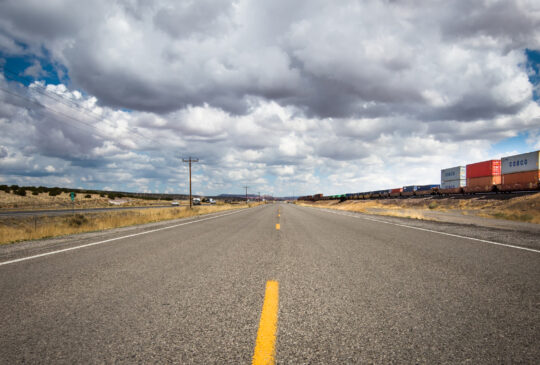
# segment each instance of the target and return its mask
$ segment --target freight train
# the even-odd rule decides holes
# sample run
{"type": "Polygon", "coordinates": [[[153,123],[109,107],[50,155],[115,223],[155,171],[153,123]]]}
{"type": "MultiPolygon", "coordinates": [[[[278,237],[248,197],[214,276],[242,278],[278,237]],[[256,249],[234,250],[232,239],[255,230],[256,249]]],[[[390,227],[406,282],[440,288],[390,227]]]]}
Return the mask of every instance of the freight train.
{"type": "Polygon", "coordinates": [[[397,188],[373,191],[323,196],[323,194],[318,194],[299,197],[298,200],[311,201],[340,199],[341,200],[418,196],[425,195],[445,195],[487,193],[502,193],[520,191],[540,191],[540,150],[527,153],[504,157],[500,160],[490,160],[471,164],[463,166],[441,169],[441,184],[410,185],[397,188]]]}

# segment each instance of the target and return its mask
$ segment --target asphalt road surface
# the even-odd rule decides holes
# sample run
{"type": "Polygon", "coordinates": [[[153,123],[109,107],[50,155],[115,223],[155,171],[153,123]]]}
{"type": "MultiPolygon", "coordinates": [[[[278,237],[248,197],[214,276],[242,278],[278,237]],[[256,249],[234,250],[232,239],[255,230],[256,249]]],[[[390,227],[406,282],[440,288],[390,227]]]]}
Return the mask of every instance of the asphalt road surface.
{"type": "Polygon", "coordinates": [[[0,249],[0,361],[5,364],[26,363],[148,363],[243,364],[252,363],[267,281],[279,283],[278,319],[274,351],[276,363],[304,364],[403,363],[469,363],[473,364],[538,363],[540,356],[540,238],[515,234],[491,238],[474,229],[444,227],[442,232],[436,223],[409,224],[407,220],[386,219],[283,204],[276,204],[152,226],[66,239],[49,247],[44,242],[0,249]]]}

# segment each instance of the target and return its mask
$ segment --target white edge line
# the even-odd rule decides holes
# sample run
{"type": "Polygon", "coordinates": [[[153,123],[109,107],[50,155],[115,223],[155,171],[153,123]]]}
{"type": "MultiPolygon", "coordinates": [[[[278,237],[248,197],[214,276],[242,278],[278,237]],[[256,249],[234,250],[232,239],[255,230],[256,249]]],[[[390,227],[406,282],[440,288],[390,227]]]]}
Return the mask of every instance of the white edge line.
{"type": "MultiPolygon", "coordinates": [[[[11,260],[3,262],[0,262],[0,266],[6,265],[51,255],[74,250],[110,242],[123,239],[156,232],[177,227],[200,222],[239,213],[245,211],[244,209],[240,209],[240,210],[216,216],[209,217],[191,221],[151,230],[128,235],[109,239],[91,243],[48,252],[40,254],[11,260]]],[[[197,216],[192,217],[196,218],[197,216]]]]}
{"type": "Polygon", "coordinates": [[[430,232],[453,237],[460,238],[477,241],[490,244],[512,248],[528,251],[536,253],[540,253],[540,250],[525,247],[502,243],[486,240],[470,237],[443,232],[417,227],[402,224],[394,223],[382,220],[355,215],[339,213],[323,208],[308,207],[314,209],[316,209],[337,215],[341,215],[359,219],[369,220],[372,221],[413,229],[430,232]]]}

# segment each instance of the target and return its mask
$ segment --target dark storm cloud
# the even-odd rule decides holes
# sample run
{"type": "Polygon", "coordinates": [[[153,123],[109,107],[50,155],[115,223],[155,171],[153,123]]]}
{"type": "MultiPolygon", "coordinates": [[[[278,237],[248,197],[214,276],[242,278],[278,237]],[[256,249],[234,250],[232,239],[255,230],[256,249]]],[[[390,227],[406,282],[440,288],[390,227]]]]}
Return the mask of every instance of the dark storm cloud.
{"type": "MultiPolygon", "coordinates": [[[[537,42],[539,20],[528,3],[506,2],[426,2],[419,6],[413,2],[343,2],[338,4],[276,1],[269,4],[244,1],[207,0],[192,2],[166,2],[149,4],[141,1],[98,2],[91,5],[76,6],[70,2],[40,3],[29,1],[5,1],[0,18],[0,28],[20,41],[49,50],[56,61],[67,66],[71,78],[76,86],[97,97],[102,105],[161,113],[207,104],[235,114],[248,114],[251,97],[277,101],[282,105],[293,105],[313,117],[375,117],[399,113],[409,104],[409,112],[449,119],[468,120],[488,118],[519,108],[520,103],[501,108],[497,99],[478,108],[467,106],[471,96],[452,88],[451,75],[445,76],[444,53],[454,47],[453,40],[475,42],[475,37],[488,36],[506,52],[537,42]],[[454,93],[454,99],[463,100],[454,107],[431,108],[423,94],[431,79],[449,78],[434,87],[454,93]]],[[[470,57],[484,57],[481,52],[470,57]]]]}
{"type": "MultiPolygon", "coordinates": [[[[441,28],[445,39],[449,40],[453,38],[466,38],[481,35],[495,38],[499,38],[508,42],[508,46],[512,48],[523,46],[529,42],[540,26],[540,19],[532,14],[530,15],[531,7],[520,7],[517,1],[453,1],[450,6],[456,16],[445,18],[441,28]]],[[[533,5],[532,1],[529,5],[533,5]]]]}

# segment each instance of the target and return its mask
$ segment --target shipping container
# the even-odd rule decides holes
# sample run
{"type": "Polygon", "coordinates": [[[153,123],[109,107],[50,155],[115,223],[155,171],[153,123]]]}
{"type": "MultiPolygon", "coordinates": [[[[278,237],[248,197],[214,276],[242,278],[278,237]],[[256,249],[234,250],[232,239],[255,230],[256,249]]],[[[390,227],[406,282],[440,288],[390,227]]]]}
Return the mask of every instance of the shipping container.
{"type": "Polygon", "coordinates": [[[512,156],[503,157],[501,160],[501,174],[511,174],[519,172],[524,172],[528,171],[539,170],[539,161],[540,151],[536,151],[512,156]]]}
{"type": "Polygon", "coordinates": [[[497,176],[488,176],[472,178],[467,178],[467,184],[463,191],[470,193],[485,192],[489,192],[496,191],[500,189],[501,179],[501,175],[497,176]]]}
{"type": "Polygon", "coordinates": [[[413,185],[409,186],[404,186],[403,188],[403,192],[412,192],[416,191],[418,187],[416,185],[413,185]]]}
{"type": "Polygon", "coordinates": [[[461,180],[466,178],[466,167],[464,166],[456,166],[458,167],[454,167],[441,170],[441,182],[448,181],[461,180]]]}
{"type": "Polygon", "coordinates": [[[461,188],[465,186],[466,186],[466,179],[460,179],[462,180],[442,181],[440,187],[442,189],[450,189],[461,188]]]}
{"type": "Polygon", "coordinates": [[[391,194],[398,193],[402,192],[403,190],[403,188],[393,188],[395,189],[391,189],[390,192],[391,194]]]}
{"type": "Polygon", "coordinates": [[[438,184],[431,184],[427,185],[423,185],[417,186],[417,190],[420,191],[430,191],[434,189],[437,189],[441,186],[438,184]]]}
{"type": "Polygon", "coordinates": [[[532,171],[519,172],[510,174],[503,174],[502,177],[501,190],[506,191],[535,190],[540,188],[540,170],[536,170],[532,171]]]}
{"type": "Polygon", "coordinates": [[[490,161],[485,161],[472,164],[468,164],[466,167],[466,177],[467,179],[471,178],[475,178],[493,176],[501,176],[501,160],[488,160],[490,161]]]}
{"type": "Polygon", "coordinates": [[[428,185],[422,185],[417,187],[417,192],[416,190],[415,195],[428,195],[433,194],[439,189],[440,185],[436,184],[430,184],[428,185]]]}

